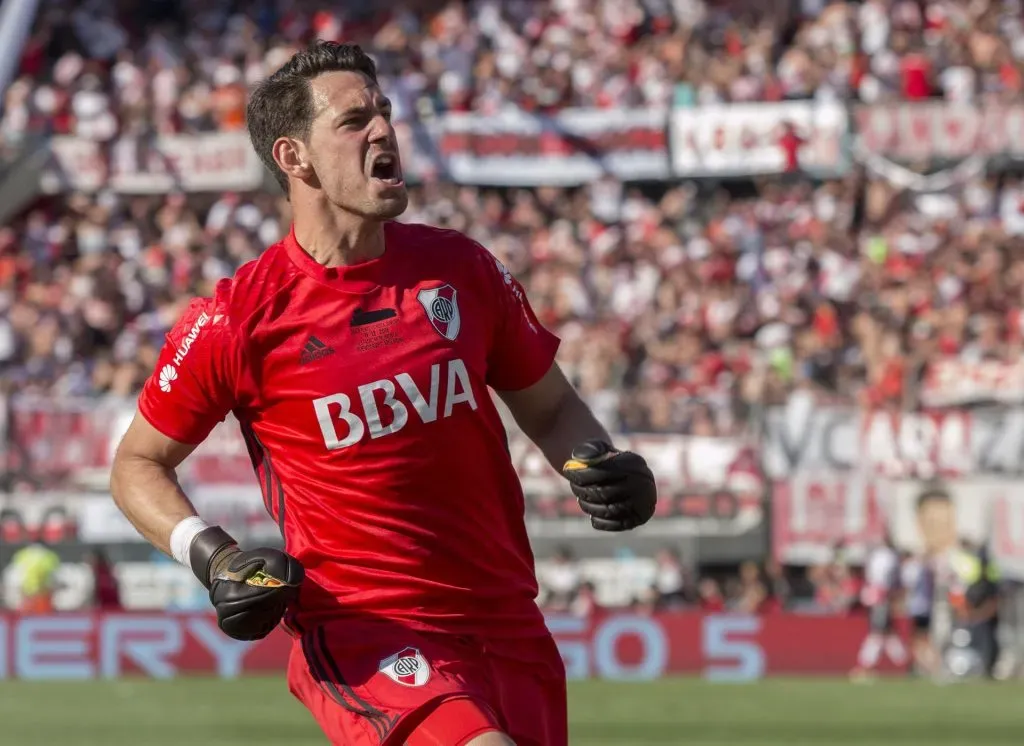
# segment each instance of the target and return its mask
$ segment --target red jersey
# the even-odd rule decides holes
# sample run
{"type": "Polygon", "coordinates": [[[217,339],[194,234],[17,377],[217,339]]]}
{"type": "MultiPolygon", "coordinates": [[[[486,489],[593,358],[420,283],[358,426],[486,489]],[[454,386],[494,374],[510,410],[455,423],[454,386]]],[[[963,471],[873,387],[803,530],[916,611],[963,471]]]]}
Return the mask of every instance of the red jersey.
{"type": "Polygon", "coordinates": [[[559,341],[538,322],[519,284],[488,251],[458,232],[392,222],[385,224],[386,249],[382,257],[357,265],[329,269],[315,262],[290,235],[217,286],[215,298],[194,300],[168,337],[153,376],[146,383],[139,400],[140,413],[161,432],[179,442],[197,444],[231,411],[239,421],[270,513],[281,529],[286,549],[306,568],[306,581],[289,619],[298,625],[327,619],[379,617],[427,630],[521,636],[547,634],[538,605],[534,561],[524,525],[524,496],[508,452],[505,430],[488,390],[520,390],[538,381],[551,367],[559,341]]]}

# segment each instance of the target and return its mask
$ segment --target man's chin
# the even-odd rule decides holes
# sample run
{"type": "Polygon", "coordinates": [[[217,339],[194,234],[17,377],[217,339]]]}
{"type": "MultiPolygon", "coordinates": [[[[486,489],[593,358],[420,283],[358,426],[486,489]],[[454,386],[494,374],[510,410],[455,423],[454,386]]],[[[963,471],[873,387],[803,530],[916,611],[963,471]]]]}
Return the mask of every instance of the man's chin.
{"type": "Polygon", "coordinates": [[[390,190],[388,194],[378,194],[374,200],[373,213],[380,219],[385,220],[397,218],[407,209],[409,200],[407,192],[404,186],[390,190]]]}

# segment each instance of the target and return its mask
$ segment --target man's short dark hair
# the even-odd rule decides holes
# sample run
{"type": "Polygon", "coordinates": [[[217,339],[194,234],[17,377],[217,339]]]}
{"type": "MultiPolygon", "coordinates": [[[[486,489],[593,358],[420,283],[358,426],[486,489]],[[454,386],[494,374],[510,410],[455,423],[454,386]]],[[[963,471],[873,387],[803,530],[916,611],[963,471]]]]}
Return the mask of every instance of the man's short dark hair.
{"type": "Polygon", "coordinates": [[[304,50],[296,53],[287,63],[268,78],[258,84],[252,93],[247,108],[247,126],[253,149],[287,194],[288,190],[288,178],[275,163],[272,150],[274,142],[281,137],[294,137],[304,139],[308,136],[314,113],[310,81],[324,73],[336,71],[350,71],[362,73],[377,84],[376,66],[373,61],[358,45],[316,40],[304,50]]]}
{"type": "Polygon", "coordinates": [[[921,509],[925,505],[929,503],[951,503],[952,501],[948,492],[941,488],[937,487],[933,487],[927,489],[918,496],[916,503],[917,509],[921,509]]]}

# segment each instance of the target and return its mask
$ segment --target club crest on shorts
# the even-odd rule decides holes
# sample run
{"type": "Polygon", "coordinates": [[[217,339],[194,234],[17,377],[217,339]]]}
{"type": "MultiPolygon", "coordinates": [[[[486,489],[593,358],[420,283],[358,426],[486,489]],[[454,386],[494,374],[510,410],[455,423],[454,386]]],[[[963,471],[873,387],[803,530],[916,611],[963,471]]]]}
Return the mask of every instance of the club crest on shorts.
{"type": "Polygon", "coordinates": [[[417,297],[433,327],[444,337],[449,340],[454,341],[459,333],[461,321],[457,300],[457,290],[448,283],[437,288],[419,290],[417,297]]]}
{"type": "Polygon", "coordinates": [[[401,651],[381,661],[379,665],[379,670],[397,683],[407,686],[416,687],[426,684],[430,676],[430,666],[418,649],[411,647],[407,647],[401,651]]]}

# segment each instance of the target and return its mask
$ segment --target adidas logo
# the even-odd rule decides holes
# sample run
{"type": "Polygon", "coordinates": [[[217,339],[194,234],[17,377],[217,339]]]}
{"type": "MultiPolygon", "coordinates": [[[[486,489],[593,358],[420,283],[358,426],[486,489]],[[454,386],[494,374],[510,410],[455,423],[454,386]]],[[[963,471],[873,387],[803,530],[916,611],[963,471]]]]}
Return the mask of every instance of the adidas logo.
{"type": "Polygon", "coordinates": [[[323,342],[314,336],[310,336],[307,341],[300,357],[300,364],[303,365],[320,360],[335,353],[334,348],[328,346],[323,342]]]}

